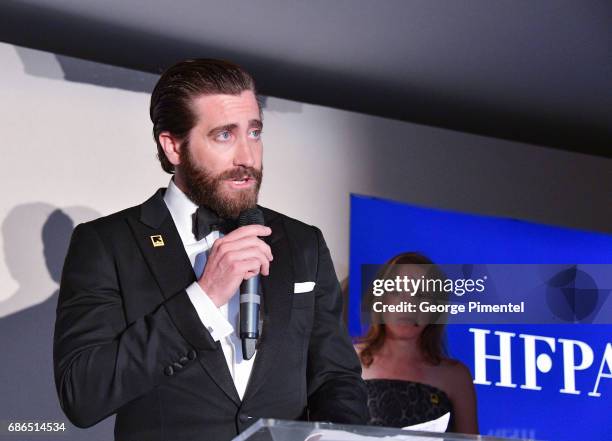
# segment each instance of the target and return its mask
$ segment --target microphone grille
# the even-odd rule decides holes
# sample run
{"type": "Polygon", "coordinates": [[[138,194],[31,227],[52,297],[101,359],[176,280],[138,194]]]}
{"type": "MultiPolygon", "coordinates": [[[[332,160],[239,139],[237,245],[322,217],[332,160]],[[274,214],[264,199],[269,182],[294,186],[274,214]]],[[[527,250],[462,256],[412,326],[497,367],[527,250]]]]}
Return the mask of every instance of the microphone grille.
{"type": "Polygon", "coordinates": [[[255,224],[260,225],[264,225],[264,217],[262,212],[258,207],[253,207],[242,212],[238,219],[238,227],[255,224]]]}

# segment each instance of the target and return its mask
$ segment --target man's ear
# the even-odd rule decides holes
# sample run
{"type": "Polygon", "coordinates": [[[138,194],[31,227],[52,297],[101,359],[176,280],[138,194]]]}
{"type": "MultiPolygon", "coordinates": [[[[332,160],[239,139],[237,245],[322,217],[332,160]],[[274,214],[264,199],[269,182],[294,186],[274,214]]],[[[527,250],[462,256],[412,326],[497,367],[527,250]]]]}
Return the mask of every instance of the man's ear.
{"type": "Polygon", "coordinates": [[[165,131],[160,133],[158,139],[163,149],[166,156],[170,163],[176,166],[180,164],[180,150],[182,142],[178,140],[168,132],[165,131]]]}

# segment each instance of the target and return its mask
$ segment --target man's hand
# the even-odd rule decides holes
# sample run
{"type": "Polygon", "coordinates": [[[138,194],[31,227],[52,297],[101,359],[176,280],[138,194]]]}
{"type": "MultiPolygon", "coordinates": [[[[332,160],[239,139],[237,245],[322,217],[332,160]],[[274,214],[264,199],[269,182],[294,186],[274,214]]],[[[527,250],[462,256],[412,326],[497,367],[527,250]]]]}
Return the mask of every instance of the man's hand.
{"type": "Polygon", "coordinates": [[[200,286],[217,307],[225,305],[236,292],[241,282],[258,274],[269,275],[269,263],[273,258],[270,247],[257,236],[267,236],[271,234],[271,228],[261,225],[248,225],[239,228],[214,242],[213,246],[203,273],[198,282],[200,286]]]}

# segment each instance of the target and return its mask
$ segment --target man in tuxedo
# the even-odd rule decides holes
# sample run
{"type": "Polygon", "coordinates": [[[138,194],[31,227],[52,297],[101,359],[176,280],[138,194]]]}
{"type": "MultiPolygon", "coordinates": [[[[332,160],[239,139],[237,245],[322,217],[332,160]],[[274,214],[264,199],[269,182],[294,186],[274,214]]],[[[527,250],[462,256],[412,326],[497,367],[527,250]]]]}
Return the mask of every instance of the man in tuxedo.
{"type": "Polygon", "coordinates": [[[121,441],[229,440],[260,418],[299,419],[364,424],[367,420],[366,396],[360,366],[341,319],[341,295],[330,255],[320,230],[262,207],[264,225],[235,226],[238,214],[255,206],[262,177],[262,118],[252,78],[241,67],[225,61],[200,59],[181,62],[165,71],[151,96],[150,114],[161,167],[173,175],[167,189],[161,189],[141,205],[77,226],[73,234],[62,275],[54,340],[54,362],[56,385],[62,409],[74,424],[84,428],[116,413],[115,438],[121,441]],[[243,357],[238,327],[240,282],[259,275],[262,295],[261,333],[253,358],[243,357]]]}

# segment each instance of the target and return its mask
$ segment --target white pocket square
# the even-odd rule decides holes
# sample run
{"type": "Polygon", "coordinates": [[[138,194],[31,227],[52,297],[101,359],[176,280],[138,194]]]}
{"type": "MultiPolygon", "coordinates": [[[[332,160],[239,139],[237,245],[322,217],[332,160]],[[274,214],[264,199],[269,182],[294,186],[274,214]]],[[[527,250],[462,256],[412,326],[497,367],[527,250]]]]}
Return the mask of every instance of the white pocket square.
{"type": "Polygon", "coordinates": [[[313,290],[315,286],[315,282],[296,282],[298,283],[294,283],[294,294],[304,293],[309,292],[313,290]]]}

